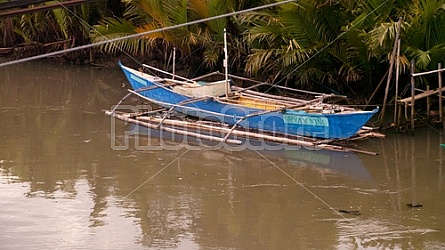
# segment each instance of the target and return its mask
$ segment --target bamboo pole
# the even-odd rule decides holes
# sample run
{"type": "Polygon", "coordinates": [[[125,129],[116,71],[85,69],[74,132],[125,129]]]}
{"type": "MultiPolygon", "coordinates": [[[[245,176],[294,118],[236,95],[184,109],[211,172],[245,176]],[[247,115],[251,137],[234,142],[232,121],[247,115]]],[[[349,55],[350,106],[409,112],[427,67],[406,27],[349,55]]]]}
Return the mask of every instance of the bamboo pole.
{"type": "Polygon", "coordinates": [[[264,97],[269,99],[285,101],[293,103],[298,102],[304,103],[308,102],[307,100],[297,99],[298,98],[293,98],[282,96],[278,96],[260,92],[249,90],[239,87],[234,86],[234,87],[231,88],[234,90],[238,93],[242,92],[244,94],[243,95],[260,97],[264,97]]]}
{"type": "Polygon", "coordinates": [[[368,105],[371,101],[377,92],[384,80],[387,76],[389,74],[389,70],[387,71],[386,71],[385,75],[382,77],[379,83],[374,91],[368,100],[366,100],[365,106],[369,106],[368,105]]]}
{"type": "Polygon", "coordinates": [[[383,103],[381,116],[379,124],[380,129],[381,128],[386,110],[387,101],[388,97],[389,87],[391,80],[394,64],[398,41],[400,36],[400,31],[401,27],[402,17],[400,17],[398,22],[397,29],[393,50],[391,54],[390,65],[389,72],[387,80],[387,82],[385,90],[385,94],[383,103]]]}
{"type": "Polygon", "coordinates": [[[445,71],[445,68],[441,69],[429,71],[416,73],[415,72],[414,76],[421,76],[431,74],[437,73],[445,71]]]}
{"type": "Polygon", "coordinates": [[[398,91],[399,83],[400,65],[400,54],[401,40],[399,39],[397,43],[397,47],[396,66],[396,72],[395,91],[395,96],[394,115],[394,123],[397,127],[397,117],[398,111],[397,113],[398,105],[398,91]]]}
{"type": "Polygon", "coordinates": [[[346,96],[342,95],[332,94],[334,93],[329,94],[318,92],[310,91],[299,89],[292,88],[279,85],[255,80],[248,78],[238,76],[229,74],[230,77],[236,79],[252,82],[257,84],[244,88],[239,88],[241,89],[236,92],[242,92],[246,90],[248,90],[259,87],[260,86],[265,85],[276,88],[283,89],[290,91],[307,94],[314,95],[323,95],[327,96],[328,95],[334,97],[341,97],[346,98],[346,96]]]}
{"type": "Polygon", "coordinates": [[[228,75],[228,70],[229,72],[228,66],[229,68],[228,61],[228,56],[227,39],[227,33],[225,27],[224,30],[224,59],[223,64],[225,71],[225,95],[227,98],[230,92],[230,89],[228,75]]]}
{"type": "MultiPolygon", "coordinates": [[[[317,102],[322,100],[322,98],[317,98],[310,100],[306,100],[288,97],[282,96],[273,95],[261,92],[254,91],[234,86],[233,88],[237,94],[238,93],[242,92],[244,94],[263,97],[276,100],[281,100],[291,102],[295,104],[296,104],[296,102],[302,103],[306,103],[307,104],[317,102]]],[[[324,96],[325,98],[328,97],[335,96],[337,95],[333,95],[329,94],[324,96]]]]}
{"type": "Polygon", "coordinates": [[[239,124],[243,121],[249,118],[253,117],[267,114],[271,113],[287,111],[285,110],[290,109],[296,108],[302,106],[302,104],[298,104],[296,105],[285,107],[279,108],[272,110],[260,111],[253,113],[252,113],[241,118],[232,126],[230,131],[229,132],[225,137],[225,139],[227,139],[239,124]]]}
{"type": "Polygon", "coordinates": [[[414,123],[415,109],[415,78],[414,74],[415,70],[414,60],[412,60],[411,63],[411,116],[410,120],[411,124],[411,132],[414,133],[415,121],[414,123]]]}
{"type": "Polygon", "coordinates": [[[132,93],[128,93],[116,104],[118,105],[115,105],[111,112],[112,113],[114,113],[116,110],[120,105],[121,103],[122,105],[122,102],[130,96],[131,96],[132,93]]]}
{"type": "MultiPolygon", "coordinates": [[[[190,84],[196,82],[189,79],[178,75],[175,75],[171,73],[157,68],[146,64],[142,64],[142,68],[143,67],[157,71],[163,74],[169,75],[175,78],[175,77],[181,80],[186,81],[186,83],[190,84]]],[[[175,79],[170,79],[173,80],[175,79]]]]}
{"type": "Polygon", "coordinates": [[[239,145],[243,143],[240,140],[228,139],[227,140],[222,138],[198,133],[171,128],[163,126],[162,126],[158,128],[157,125],[146,122],[145,122],[114,113],[110,112],[106,112],[106,114],[124,121],[147,127],[152,129],[163,130],[167,132],[174,133],[187,136],[190,136],[211,141],[224,142],[231,144],[239,145]]]}
{"type": "Polygon", "coordinates": [[[173,58],[172,73],[172,78],[174,81],[175,76],[176,62],[176,47],[174,47],[173,50],[173,58]]]}
{"type": "Polygon", "coordinates": [[[404,108],[405,124],[405,128],[406,128],[408,120],[409,120],[408,115],[408,102],[405,102],[404,104],[404,108]]]}
{"type": "MultiPolygon", "coordinates": [[[[431,96],[427,96],[427,123],[430,123],[430,110],[431,100],[431,96]]],[[[430,85],[427,85],[426,88],[426,92],[429,92],[430,88],[430,85]]]]}
{"type": "MultiPolygon", "coordinates": [[[[310,141],[306,141],[274,136],[246,131],[236,130],[231,131],[231,129],[223,127],[220,127],[195,123],[184,121],[175,120],[167,119],[163,123],[167,125],[179,126],[181,127],[200,130],[202,131],[209,132],[231,133],[233,135],[246,137],[250,137],[258,139],[265,139],[269,141],[276,142],[280,142],[285,143],[291,145],[295,145],[311,147],[316,148],[316,143],[310,141]]],[[[137,118],[137,120],[141,120],[149,122],[158,123],[160,119],[153,117],[142,116],[137,118]]]]}
{"type": "MultiPolygon", "coordinates": [[[[184,105],[189,104],[200,101],[206,100],[214,97],[204,96],[206,97],[195,98],[191,99],[187,99],[178,103],[177,105],[184,105]]],[[[178,108],[174,106],[172,106],[163,116],[160,122],[159,121],[158,127],[162,126],[163,121],[168,117],[175,108],[178,108]]]]}
{"type": "Polygon", "coordinates": [[[195,81],[208,77],[216,75],[220,75],[222,73],[218,71],[217,71],[203,75],[190,79],[190,80],[195,81]]]}
{"type": "Polygon", "coordinates": [[[442,96],[442,78],[441,73],[442,65],[440,62],[438,65],[438,72],[439,96],[439,110],[440,126],[443,127],[443,117],[442,96]]]}
{"type": "MultiPolygon", "coordinates": [[[[440,91],[445,91],[445,87],[442,87],[442,89],[436,88],[438,89],[431,90],[428,92],[421,90],[422,93],[418,94],[415,95],[415,99],[416,101],[424,98],[428,96],[435,95],[437,95],[438,96],[440,91]]],[[[408,98],[401,99],[400,98],[399,103],[410,103],[411,101],[411,97],[406,97],[408,98]]],[[[420,89],[413,89],[416,91],[420,89]]]]}
{"type": "Polygon", "coordinates": [[[143,99],[158,105],[161,106],[168,107],[172,108],[170,107],[182,108],[183,110],[200,111],[200,112],[212,115],[216,115],[226,117],[232,119],[233,119],[233,115],[224,115],[226,114],[211,111],[190,106],[186,106],[175,104],[159,101],[142,95],[134,91],[129,89],[128,91],[133,94],[143,99]]]}
{"type": "MultiPolygon", "coordinates": [[[[284,89],[290,91],[307,94],[318,96],[322,96],[323,95],[326,97],[339,97],[344,98],[348,97],[344,95],[333,94],[333,93],[329,94],[318,92],[309,91],[300,89],[291,88],[279,85],[266,82],[263,82],[248,78],[234,75],[230,74],[227,75],[231,77],[230,78],[251,82],[256,84],[253,85],[245,88],[238,87],[236,86],[232,86],[233,89],[235,87],[239,89],[231,93],[237,93],[242,92],[256,88],[257,88],[264,85],[269,86],[272,88],[284,89]]],[[[204,76],[206,76],[208,76],[216,74],[220,75],[223,74],[217,71],[204,76]]],[[[202,77],[193,78],[192,80],[196,80],[201,78],[204,77],[203,75],[202,77]]],[[[260,92],[254,91],[255,92],[259,93],[260,92]]]]}
{"type": "MultiPolygon", "coordinates": [[[[401,104],[400,105],[400,106],[398,110],[397,121],[396,126],[396,130],[397,132],[400,128],[402,113],[402,108],[403,108],[401,104]]],[[[395,104],[398,105],[400,104],[395,104]]]]}
{"type": "MultiPolygon", "coordinates": [[[[377,153],[369,151],[332,145],[328,144],[319,144],[317,140],[311,141],[307,141],[305,137],[300,137],[302,140],[276,136],[254,132],[235,130],[231,131],[231,129],[227,128],[201,124],[184,121],[175,120],[167,119],[163,123],[172,126],[176,126],[210,132],[229,133],[237,136],[241,136],[245,138],[251,138],[259,140],[263,140],[278,143],[282,143],[293,146],[302,146],[313,149],[318,150],[323,149],[332,151],[349,152],[354,152],[366,154],[371,155],[377,155],[377,153]]],[[[137,118],[137,120],[141,120],[151,124],[150,122],[158,123],[160,119],[153,117],[142,116],[137,118]]]]}

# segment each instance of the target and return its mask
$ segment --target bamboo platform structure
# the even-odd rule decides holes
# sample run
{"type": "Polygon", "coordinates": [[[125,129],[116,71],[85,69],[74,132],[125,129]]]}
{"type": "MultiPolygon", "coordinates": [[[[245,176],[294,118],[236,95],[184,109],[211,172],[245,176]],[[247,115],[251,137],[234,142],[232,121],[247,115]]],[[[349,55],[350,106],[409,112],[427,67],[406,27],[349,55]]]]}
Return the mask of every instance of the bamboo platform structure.
{"type": "Polygon", "coordinates": [[[322,139],[300,136],[279,134],[270,132],[245,129],[241,127],[234,128],[226,124],[217,122],[198,120],[188,117],[180,116],[176,116],[166,109],[159,109],[159,110],[135,113],[116,111],[117,110],[105,111],[105,114],[126,122],[142,126],[151,129],[158,130],[180,135],[222,143],[237,145],[241,145],[246,140],[255,140],[291,146],[300,146],[314,150],[323,150],[359,153],[370,155],[377,155],[378,153],[356,148],[348,147],[341,145],[342,143],[365,139],[371,137],[384,139],[385,135],[375,132],[375,129],[370,127],[363,127],[361,131],[355,136],[351,138],[342,140],[322,139]],[[169,118],[166,118],[166,114],[169,114],[169,118]]]}
{"type": "Polygon", "coordinates": [[[431,97],[436,96],[438,97],[438,108],[439,122],[442,127],[443,125],[443,104],[442,106],[443,98],[443,92],[445,91],[445,87],[443,87],[441,74],[445,69],[443,69],[441,63],[438,64],[438,69],[426,72],[414,73],[414,65],[412,62],[411,67],[411,81],[410,85],[411,89],[411,96],[398,100],[396,102],[394,118],[394,125],[397,131],[401,125],[402,113],[402,109],[404,109],[404,113],[405,121],[409,123],[411,132],[414,132],[415,126],[415,117],[416,115],[415,110],[415,106],[416,102],[422,99],[427,98],[427,112],[428,121],[430,120],[431,110],[431,97]],[[438,87],[434,89],[430,89],[429,85],[426,86],[426,90],[423,90],[416,88],[416,83],[415,78],[421,76],[429,75],[432,74],[437,74],[438,83],[438,87]],[[416,91],[421,93],[416,94],[416,91]]]}

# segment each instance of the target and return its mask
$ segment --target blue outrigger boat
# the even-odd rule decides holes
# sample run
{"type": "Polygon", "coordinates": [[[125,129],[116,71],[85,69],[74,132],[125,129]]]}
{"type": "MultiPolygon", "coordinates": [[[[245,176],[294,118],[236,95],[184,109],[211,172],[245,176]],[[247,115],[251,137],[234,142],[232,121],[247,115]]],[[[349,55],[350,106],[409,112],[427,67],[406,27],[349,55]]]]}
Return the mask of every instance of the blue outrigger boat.
{"type": "MultiPolygon", "coordinates": [[[[324,103],[324,98],[334,96],[330,95],[299,90],[293,90],[316,95],[314,99],[308,100],[279,96],[253,91],[248,88],[230,87],[230,81],[228,71],[226,32],[224,32],[224,48],[225,56],[224,65],[225,69],[224,80],[212,82],[198,81],[212,74],[193,79],[189,79],[169,73],[148,65],[142,65],[146,68],[158,71],[159,73],[171,75],[173,78],[162,78],[126,67],[119,62],[121,68],[125,74],[133,89],[132,93],[165,108],[205,120],[215,121],[231,125],[233,131],[237,126],[249,130],[257,130],[261,132],[270,132],[283,135],[301,136],[328,139],[346,139],[355,135],[370,119],[378,111],[378,107],[371,111],[358,110],[348,107],[324,103]]],[[[267,83],[260,83],[254,86],[262,85],[267,83]]],[[[230,76],[235,79],[242,77],[230,76]]]]}
{"type": "MultiPolygon", "coordinates": [[[[208,82],[207,83],[180,78],[181,80],[162,78],[132,69],[119,63],[133,89],[132,93],[163,107],[205,120],[216,121],[239,127],[288,135],[295,135],[329,139],[346,139],[355,135],[369,120],[378,111],[378,107],[371,111],[364,111],[342,106],[324,103],[322,102],[326,95],[310,100],[305,100],[275,96],[235,87],[235,91],[227,93],[226,81],[208,82]]],[[[145,64],[144,67],[154,68],[145,64]]]]}

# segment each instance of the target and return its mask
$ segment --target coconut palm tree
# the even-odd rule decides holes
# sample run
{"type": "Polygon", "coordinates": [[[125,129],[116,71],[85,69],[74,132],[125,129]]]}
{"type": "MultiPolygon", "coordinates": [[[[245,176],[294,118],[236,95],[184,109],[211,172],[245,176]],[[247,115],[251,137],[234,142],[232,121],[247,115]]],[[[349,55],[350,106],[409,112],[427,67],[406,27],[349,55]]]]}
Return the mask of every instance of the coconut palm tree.
{"type": "Polygon", "coordinates": [[[445,58],[445,11],[445,1],[443,0],[432,1],[424,0],[419,0],[417,1],[413,1],[409,6],[409,11],[406,18],[408,23],[410,24],[406,30],[406,35],[403,39],[407,45],[406,52],[410,59],[415,59],[416,67],[422,70],[430,69],[436,67],[438,62],[442,62],[445,58]]]}
{"type": "Polygon", "coordinates": [[[246,14],[242,17],[242,22],[250,27],[245,34],[245,39],[252,48],[252,52],[249,56],[246,67],[247,72],[253,74],[266,71],[268,74],[278,76],[282,79],[292,79],[300,83],[308,83],[314,80],[324,83],[337,84],[345,82],[354,82],[363,79],[365,71],[361,66],[363,61],[368,61],[366,47],[359,38],[360,30],[354,27],[358,23],[362,26],[360,15],[355,8],[357,4],[351,4],[355,1],[320,1],[304,0],[294,4],[284,5],[273,12],[265,11],[246,14]]]}
{"type": "Polygon", "coordinates": [[[383,77],[388,66],[389,55],[393,49],[398,17],[404,17],[402,38],[403,42],[402,59],[402,65],[408,66],[411,58],[415,59],[418,66],[425,68],[429,64],[443,59],[443,42],[445,38],[444,23],[445,18],[443,14],[444,0],[436,1],[420,0],[416,1],[404,0],[389,1],[385,0],[338,0],[324,1],[302,0],[296,4],[283,6],[273,11],[265,11],[246,14],[242,19],[242,24],[249,26],[244,36],[252,51],[249,56],[245,70],[253,75],[259,72],[274,76],[279,79],[291,80],[303,84],[318,82],[324,84],[337,84],[339,88],[342,86],[373,89],[374,84],[383,77]]]}
{"type": "MultiPolygon", "coordinates": [[[[95,30],[91,35],[92,40],[96,42],[145,32],[198,20],[231,12],[238,8],[242,8],[244,1],[224,0],[126,0],[127,7],[123,18],[104,18],[95,26],[95,30]]],[[[238,32],[236,24],[230,22],[229,18],[221,18],[212,21],[149,34],[136,39],[129,39],[101,46],[101,49],[107,53],[114,53],[123,50],[131,54],[150,55],[157,51],[166,54],[174,47],[178,48],[183,58],[187,58],[187,63],[195,67],[204,66],[208,68],[212,68],[220,64],[223,53],[223,28],[229,28],[232,35],[238,32]]],[[[243,51],[243,46],[236,40],[236,36],[229,36],[233,47],[239,48],[231,51],[237,51],[235,61],[241,57],[239,50],[243,51]]]]}
{"type": "MultiPolygon", "coordinates": [[[[445,59],[445,32],[442,27],[445,27],[445,0],[439,0],[435,1],[421,0],[412,1],[404,0],[399,0],[390,5],[391,15],[387,15],[386,20],[381,20],[375,27],[364,34],[365,39],[368,46],[371,57],[376,59],[381,62],[388,62],[396,34],[396,22],[399,17],[403,19],[401,36],[401,60],[402,72],[409,72],[410,61],[413,60],[418,71],[428,70],[437,68],[437,64],[445,59]]],[[[428,80],[428,77],[423,79],[425,84],[428,80]]]]}

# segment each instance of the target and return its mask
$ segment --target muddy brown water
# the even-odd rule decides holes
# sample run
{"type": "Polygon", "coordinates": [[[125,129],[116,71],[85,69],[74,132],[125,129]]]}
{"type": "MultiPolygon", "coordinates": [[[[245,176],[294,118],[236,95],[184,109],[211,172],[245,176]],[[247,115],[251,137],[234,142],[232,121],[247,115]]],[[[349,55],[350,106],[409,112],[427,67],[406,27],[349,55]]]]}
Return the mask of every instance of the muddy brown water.
{"type": "Polygon", "coordinates": [[[109,109],[126,93],[125,76],[117,69],[102,69],[36,62],[0,68],[0,249],[251,249],[445,249],[445,179],[443,163],[445,149],[439,146],[445,142],[442,131],[430,128],[416,130],[415,135],[391,134],[384,139],[373,139],[361,143],[365,149],[380,152],[378,156],[359,155],[299,149],[262,150],[258,148],[238,150],[223,147],[207,149],[195,144],[188,148],[186,142],[174,141],[155,135],[130,135],[133,127],[104,115],[101,109],[109,109]],[[353,213],[339,213],[339,210],[359,211],[360,215],[353,213]],[[414,208],[406,204],[423,205],[414,208]]]}

